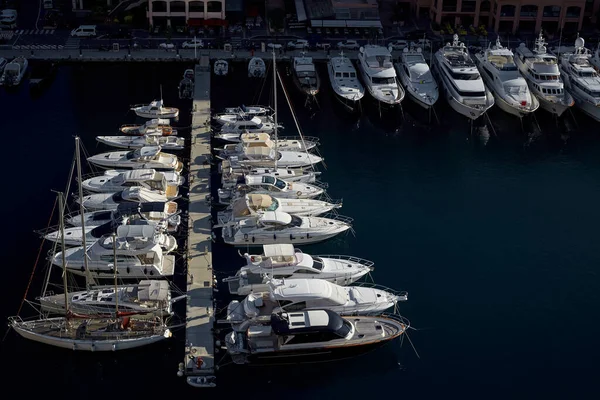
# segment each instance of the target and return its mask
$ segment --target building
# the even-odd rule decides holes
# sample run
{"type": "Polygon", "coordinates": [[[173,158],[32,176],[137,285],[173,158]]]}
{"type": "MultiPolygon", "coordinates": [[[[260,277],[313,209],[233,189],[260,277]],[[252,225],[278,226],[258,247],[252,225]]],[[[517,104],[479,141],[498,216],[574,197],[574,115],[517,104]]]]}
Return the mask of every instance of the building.
{"type": "Polygon", "coordinates": [[[447,22],[452,26],[461,25],[465,27],[483,25],[496,32],[529,32],[536,33],[543,29],[549,32],[556,32],[561,28],[567,31],[580,31],[585,24],[595,22],[595,17],[600,7],[600,0],[408,0],[412,5],[414,15],[421,16],[428,12],[431,20],[439,24],[443,24],[447,22]]]}
{"type": "Polygon", "coordinates": [[[377,0],[295,0],[297,18],[298,22],[309,21],[311,27],[324,28],[382,28],[379,13],[379,6],[377,0]]]}
{"type": "Polygon", "coordinates": [[[226,9],[225,0],[197,1],[199,0],[149,0],[147,14],[150,26],[160,25],[167,26],[224,26],[228,23],[225,21],[226,15],[226,9]]]}

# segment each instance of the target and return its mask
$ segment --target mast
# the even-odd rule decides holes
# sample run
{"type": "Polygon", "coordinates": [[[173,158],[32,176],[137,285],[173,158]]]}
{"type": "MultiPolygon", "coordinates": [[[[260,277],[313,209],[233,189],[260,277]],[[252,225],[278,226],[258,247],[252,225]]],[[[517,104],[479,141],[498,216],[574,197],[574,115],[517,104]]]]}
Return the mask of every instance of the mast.
{"type": "Polygon", "coordinates": [[[276,154],[274,167],[275,165],[275,170],[277,170],[278,164],[278,157],[279,153],[278,146],[278,133],[277,126],[278,128],[277,105],[277,81],[276,77],[277,73],[276,64],[276,57],[274,47],[272,52],[273,62],[273,76],[274,98],[274,108],[275,112],[274,117],[274,130],[275,144],[276,154]]]}
{"type": "Polygon", "coordinates": [[[117,273],[117,266],[116,245],[116,241],[117,237],[115,232],[114,231],[112,236],[113,240],[113,258],[114,278],[115,300],[115,316],[118,317],[119,310],[118,309],[118,294],[117,273]]]}
{"type": "Polygon", "coordinates": [[[88,264],[87,251],[86,236],[85,223],[83,201],[82,177],[81,168],[80,145],[80,139],[77,135],[75,138],[76,148],[77,177],[78,183],[78,190],[80,211],[81,223],[82,235],[82,239],[84,254],[84,267],[86,274],[86,289],[90,290],[90,285],[91,277],[89,271],[88,264]]]}
{"type": "Polygon", "coordinates": [[[62,273],[64,289],[65,312],[65,316],[68,317],[69,313],[68,291],[67,284],[66,253],[65,255],[66,248],[65,244],[64,223],[64,195],[62,192],[58,192],[59,218],[59,222],[61,242],[62,252],[61,250],[62,260],[62,273]]]}

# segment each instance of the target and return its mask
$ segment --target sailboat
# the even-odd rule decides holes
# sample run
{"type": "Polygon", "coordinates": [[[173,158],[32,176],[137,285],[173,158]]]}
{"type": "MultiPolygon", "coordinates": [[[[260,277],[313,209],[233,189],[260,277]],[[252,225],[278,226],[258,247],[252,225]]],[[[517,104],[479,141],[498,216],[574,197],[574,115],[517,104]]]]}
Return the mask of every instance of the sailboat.
{"type": "MultiPolygon", "coordinates": [[[[49,317],[42,315],[38,319],[24,320],[19,316],[8,317],[9,326],[24,338],[57,347],[81,351],[115,351],[139,347],[160,341],[173,335],[166,325],[161,316],[141,317],[133,315],[123,316],[119,308],[119,296],[115,296],[114,303],[114,313],[107,317],[99,317],[97,313],[92,312],[88,315],[75,313],[71,306],[73,299],[69,294],[67,282],[66,263],[63,257],[64,315],[57,317],[49,317]]],[[[64,193],[58,192],[59,220],[61,230],[64,232],[64,193]]],[[[79,150],[79,138],[76,136],[76,150],[78,173],[78,182],[81,182],[81,174],[79,150]]],[[[121,289],[117,284],[117,277],[115,272],[114,279],[114,292],[118,293],[121,289]]],[[[113,256],[114,270],[117,270],[117,257],[113,256]]],[[[64,249],[64,233],[61,241],[64,249]]],[[[82,191],[81,184],[79,184],[80,196],[82,191]]],[[[125,314],[133,314],[128,309],[125,314]]],[[[81,230],[85,229],[83,220],[81,230]]],[[[87,261],[85,267],[87,271],[87,261]]]]}

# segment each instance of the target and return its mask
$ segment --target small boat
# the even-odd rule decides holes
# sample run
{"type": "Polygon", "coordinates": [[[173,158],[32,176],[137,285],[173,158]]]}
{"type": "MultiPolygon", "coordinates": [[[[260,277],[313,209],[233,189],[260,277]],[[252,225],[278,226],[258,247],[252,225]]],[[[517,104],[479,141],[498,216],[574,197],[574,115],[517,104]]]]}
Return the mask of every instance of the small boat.
{"type": "Polygon", "coordinates": [[[216,383],[214,382],[215,378],[215,376],[188,376],[187,379],[187,383],[192,386],[195,387],[215,387],[216,383]]]}
{"type": "Polygon", "coordinates": [[[220,76],[225,76],[228,74],[229,66],[228,62],[222,59],[220,59],[214,62],[214,71],[215,75],[220,76]]]}
{"type": "Polygon", "coordinates": [[[338,235],[351,229],[351,218],[338,215],[332,216],[331,218],[311,216],[297,216],[282,212],[267,211],[221,226],[216,224],[213,228],[222,228],[222,236],[224,243],[235,246],[259,246],[284,242],[295,244],[309,244],[321,242],[338,235]]]}
{"type": "Polygon", "coordinates": [[[114,192],[125,189],[129,187],[142,187],[151,190],[155,190],[164,192],[170,197],[176,197],[180,186],[184,183],[185,178],[178,173],[171,171],[158,171],[151,169],[135,169],[133,170],[107,170],[101,175],[86,179],[82,183],[82,188],[88,191],[96,193],[107,193],[114,192]]]}
{"type": "MultiPolygon", "coordinates": [[[[271,134],[275,131],[275,124],[271,117],[265,116],[255,116],[250,119],[244,120],[239,120],[232,122],[225,123],[219,130],[214,133],[213,137],[216,139],[235,143],[240,141],[241,134],[245,133],[260,132],[271,134]]],[[[282,126],[278,126],[278,128],[282,128],[282,126]]]]}
{"type": "Polygon", "coordinates": [[[140,105],[133,105],[130,109],[134,111],[138,117],[153,119],[156,118],[160,118],[164,119],[169,118],[174,118],[178,117],[179,113],[179,109],[172,107],[165,107],[162,100],[153,100],[150,104],[140,105]]]}
{"type": "Polygon", "coordinates": [[[28,60],[21,56],[13,58],[15,59],[5,65],[4,70],[0,79],[0,85],[9,86],[18,86],[21,82],[23,78],[28,67],[28,60]]]}
{"type": "Polygon", "coordinates": [[[316,185],[302,182],[288,182],[271,175],[244,175],[235,184],[228,186],[224,186],[218,189],[218,195],[219,203],[224,204],[228,204],[237,197],[251,192],[255,194],[269,194],[280,198],[307,199],[316,198],[325,192],[324,188],[316,185]]]}
{"type": "Polygon", "coordinates": [[[245,175],[268,176],[281,179],[287,182],[297,182],[312,183],[316,182],[318,176],[322,173],[311,169],[293,168],[251,168],[243,167],[236,163],[229,160],[223,160],[219,165],[219,172],[221,175],[221,182],[223,187],[231,187],[236,185],[245,175]]]}
{"type": "Polygon", "coordinates": [[[96,136],[97,141],[116,148],[131,149],[138,149],[147,146],[159,146],[164,150],[182,150],[185,145],[185,139],[181,137],[173,136],[147,135],[142,136],[96,136]]]}
{"type": "Polygon", "coordinates": [[[356,70],[351,60],[343,56],[343,51],[339,57],[334,57],[329,60],[327,64],[327,68],[330,80],[336,99],[350,110],[356,110],[360,101],[365,96],[365,89],[358,79],[356,70]]]}
{"type": "Polygon", "coordinates": [[[303,252],[290,244],[272,244],[264,245],[262,254],[243,254],[246,264],[233,276],[223,279],[223,282],[228,282],[229,290],[232,295],[246,296],[253,291],[263,291],[268,287],[265,280],[265,274],[276,279],[290,278],[299,279],[321,279],[344,286],[356,282],[374,270],[374,262],[353,256],[339,255],[311,255],[303,252]]]}
{"type": "Polygon", "coordinates": [[[195,79],[195,74],[194,69],[187,69],[184,71],[183,78],[184,79],[190,79],[193,83],[195,79]]]}
{"type": "Polygon", "coordinates": [[[176,136],[178,131],[170,126],[170,120],[168,119],[156,118],[158,119],[152,119],[141,125],[137,124],[125,124],[120,127],[120,132],[125,135],[134,136],[154,135],[171,136],[176,136]]]}
{"type": "Polygon", "coordinates": [[[293,58],[293,80],[298,89],[303,93],[310,96],[314,96],[317,95],[320,89],[320,79],[314,64],[312,57],[308,57],[303,54],[302,56],[293,58]]]}
{"type": "Polygon", "coordinates": [[[276,143],[271,139],[271,135],[264,133],[249,133],[240,135],[240,142],[225,145],[221,148],[213,148],[221,158],[227,158],[233,155],[239,155],[243,153],[244,146],[253,145],[263,145],[261,143],[272,143],[278,150],[287,151],[310,151],[318,146],[319,139],[315,137],[308,137],[304,136],[300,137],[282,137],[278,138],[276,143]]]}
{"type": "Polygon", "coordinates": [[[228,353],[235,364],[291,364],[324,362],[354,357],[375,349],[401,336],[409,327],[409,321],[397,315],[373,316],[341,316],[333,311],[325,309],[303,311],[273,313],[264,324],[256,325],[248,324],[240,327],[240,331],[234,330],[226,335],[225,342],[228,353]]]}
{"type": "Polygon", "coordinates": [[[247,106],[242,105],[241,107],[231,108],[226,108],[224,112],[214,115],[213,118],[214,121],[219,124],[224,124],[232,122],[241,121],[246,121],[251,119],[256,116],[265,116],[271,113],[271,108],[262,106],[247,106]]]}
{"type": "Polygon", "coordinates": [[[161,146],[147,146],[139,149],[127,151],[117,151],[98,154],[87,158],[88,162],[107,169],[118,169],[122,168],[131,169],[145,169],[168,170],[173,170],[179,173],[183,170],[183,163],[179,160],[177,156],[170,154],[161,152],[161,146]]]}
{"type": "Polygon", "coordinates": [[[438,86],[432,75],[429,67],[423,55],[421,47],[411,48],[405,47],[400,57],[400,62],[394,65],[398,77],[405,88],[410,99],[420,106],[428,110],[436,103],[439,97],[439,93],[438,86]]]}
{"type": "Polygon", "coordinates": [[[248,77],[253,78],[264,78],[266,74],[266,67],[265,63],[263,59],[259,57],[254,57],[250,59],[248,66],[248,77]]]}
{"type": "Polygon", "coordinates": [[[167,202],[174,197],[170,198],[163,192],[151,190],[141,187],[130,187],[115,193],[99,193],[83,196],[83,198],[77,198],[76,202],[82,204],[86,209],[93,210],[116,210],[119,204],[126,202],[136,203],[155,202],[167,202]]]}
{"type": "Polygon", "coordinates": [[[178,91],[180,100],[181,99],[192,99],[194,94],[194,83],[191,79],[185,78],[180,81],[180,82],[178,86],[178,91]]]}

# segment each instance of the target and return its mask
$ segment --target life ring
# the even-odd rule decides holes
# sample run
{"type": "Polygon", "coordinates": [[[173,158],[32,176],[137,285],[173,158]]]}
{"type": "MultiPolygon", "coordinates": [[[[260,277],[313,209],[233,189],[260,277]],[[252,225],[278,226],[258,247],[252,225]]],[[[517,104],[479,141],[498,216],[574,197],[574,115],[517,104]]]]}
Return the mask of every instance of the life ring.
{"type": "Polygon", "coordinates": [[[297,193],[297,196],[301,196],[302,194],[302,192],[301,191],[297,191],[296,195],[297,193]]]}
{"type": "Polygon", "coordinates": [[[251,256],[250,258],[251,262],[255,262],[256,261],[255,256],[251,256]]]}
{"type": "Polygon", "coordinates": [[[198,369],[200,369],[204,363],[202,358],[201,357],[197,357],[196,361],[196,365],[198,369]]]}

